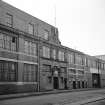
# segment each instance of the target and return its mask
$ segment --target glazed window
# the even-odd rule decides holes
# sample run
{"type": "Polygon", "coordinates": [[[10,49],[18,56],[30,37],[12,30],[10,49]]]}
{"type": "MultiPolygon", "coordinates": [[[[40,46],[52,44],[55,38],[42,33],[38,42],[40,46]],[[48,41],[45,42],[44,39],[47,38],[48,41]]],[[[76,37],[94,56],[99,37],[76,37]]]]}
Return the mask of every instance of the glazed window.
{"type": "Polygon", "coordinates": [[[56,59],[56,50],[54,48],[52,51],[52,58],[55,59],[56,59]]]}
{"type": "Polygon", "coordinates": [[[69,53],[68,56],[68,60],[69,64],[74,64],[74,54],[73,53],[69,53]]]}
{"type": "Polygon", "coordinates": [[[16,81],[16,63],[12,62],[0,61],[0,81],[3,81],[1,82],[5,81],[9,82],[10,81],[16,81]]]}
{"type": "Polygon", "coordinates": [[[43,46],[43,57],[48,58],[50,58],[50,48],[49,48],[45,46],[43,46]]]}
{"type": "Polygon", "coordinates": [[[47,39],[48,41],[49,33],[47,30],[44,30],[44,34],[43,37],[46,41],[47,39]]]}
{"type": "Polygon", "coordinates": [[[4,34],[0,33],[0,48],[2,48],[13,51],[16,51],[16,46],[17,42],[16,41],[16,37],[11,36],[4,34]]]}
{"type": "Polygon", "coordinates": [[[16,38],[15,37],[11,37],[11,49],[12,51],[16,51],[16,38]]]}
{"type": "Polygon", "coordinates": [[[28,41],[25,40],[24,43],[24,52],[27,54],[36,56],[37,54],[37,47],[36,43],[35,43],[28,41]]]}
{"type": "Polygon", "coordinates": [[[35,35],[34,34],[34,25],[29,23],[28,26],[28,30],[29,34],[35,35]]]}
{"type": "Polygon", "coordinates": [[[36,74],[37,70],[37,66],[29,64],[24,64],[24,68],[23,81],[26,82],[35,82],[37,77],[36,74]]]}
{"type": "Polygon", "coordinates": [[[11,14],[7,13],[6,16],[6,18],[5,18],[7,26],[12,27],[13,25],[13,16],[11,14]]]}
{"type": "Polygon", "coordinates": [[[1,32],[0,35],[0,48],[4,48],[4,36],[1,32]]]}
{"type": "Polygon", "coordinates": [[[74,69],[69,69],[69,74],[76,74],[76,70],[74,69]]]}
{"type": "Polygon", "coordinates": [[[76,64],[78,64],[82,65],[82,59],[81,55],[77,55],[79,54],[75,55],[75,60],[76,64]]]}
{"type": "Polygon", "coordinates": [[[48,65],[44,64],[43,67],[43,71],[50,72],[51,72],[51,65],[48,65]]]}
{"type": "Polygon", "coordinates": [[[60,51],[59,51],[58,55],[58,59],[61,61],[64,61],[64,52],[60,51]]]}
{"type": "Polygon", "coordinates": [[[84,73],[84,71],[82,71],[78,70],[78,74],[81,75],[85,74],[84,73]]]}

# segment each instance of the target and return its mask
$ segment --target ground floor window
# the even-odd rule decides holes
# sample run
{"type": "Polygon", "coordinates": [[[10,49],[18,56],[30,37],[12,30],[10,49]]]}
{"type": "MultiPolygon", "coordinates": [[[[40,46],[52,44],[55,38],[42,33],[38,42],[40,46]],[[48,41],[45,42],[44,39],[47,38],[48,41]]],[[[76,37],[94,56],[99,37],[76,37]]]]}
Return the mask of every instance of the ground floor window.
{"type": "Polygon", "coordinates": [[[35,65],[28,64],[24,64],[24,68],[23,77],[23,81],[26,82],[33,82],[37,81],[37,66],[35,65]]]}
{"type": "Polygon", "coordinates": [[[49,65],[43,64],[43,71],[47,72],[51,72],[51,65],[49,65]]]}
{"type": "Polygon", "coordinates": [[[12,62],[2,61],[0,61],[0,81],[3,82],[4,81],[9,82],[16,81],[16,63],[12,62]]]}

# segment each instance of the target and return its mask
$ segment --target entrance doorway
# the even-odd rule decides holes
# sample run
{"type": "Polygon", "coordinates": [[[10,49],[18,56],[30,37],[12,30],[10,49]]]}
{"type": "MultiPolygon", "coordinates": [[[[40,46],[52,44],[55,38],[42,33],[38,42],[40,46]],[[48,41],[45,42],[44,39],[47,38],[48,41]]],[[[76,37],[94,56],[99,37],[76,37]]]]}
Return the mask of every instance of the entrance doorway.
{"type": "Polygon", "coordinates": [[[78,81],[78,88],[80,88],[80,81],[78,81]]]}
{"type": "Polygon", "coordinates": [[[53,83],[54,89],[58,89],[59,88],[59,84],[58,77],[54,77],[53,79],[53,83]]]}
{"type": "Polygon", "coordinates": [[[92,74],[92,83],[94,88],[99,88],[100,86],[100,74],[94,74],[96,73],[92,74]]]}
{"type": "Polygon", "coordinates": [[[84,88],[84,81],[82,81],[82,88],[84,88]]]}
{"type": "Polygon", "coordinates": [[[67,78],[64,78],[64,89],[67,89],[67,78]]]}
{"type": "Polygon", "coordinates": [[[73,81],[73,89],[76,89],[76,81],[73,81]]]}

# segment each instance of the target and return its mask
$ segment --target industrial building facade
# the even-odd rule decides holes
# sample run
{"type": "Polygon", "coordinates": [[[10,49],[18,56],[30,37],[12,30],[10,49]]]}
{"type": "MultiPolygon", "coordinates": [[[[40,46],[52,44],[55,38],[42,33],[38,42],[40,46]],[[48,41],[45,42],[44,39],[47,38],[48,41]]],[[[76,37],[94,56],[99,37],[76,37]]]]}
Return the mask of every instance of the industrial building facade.
{"type": "Polygon", "coordinates": [[[105,61],[85,54],[79,51],[63,46],[60,41],[58,35],[59,35],[58,30],[57,28],[30,15],[6,3],[2,1],[0,1],[0,94],[5,94],[23,92],[30,92],[45,91],[57,89],[69,89],[84,88],[101,87],[105,87],[105,61]]]}

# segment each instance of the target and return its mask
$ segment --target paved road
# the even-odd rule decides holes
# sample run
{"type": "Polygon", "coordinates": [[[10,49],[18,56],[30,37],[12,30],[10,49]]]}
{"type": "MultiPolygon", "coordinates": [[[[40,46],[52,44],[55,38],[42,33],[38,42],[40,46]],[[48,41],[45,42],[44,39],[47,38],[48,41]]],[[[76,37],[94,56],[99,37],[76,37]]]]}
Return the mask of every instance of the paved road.
{"type": "Polygon", "coordinates": [[[61,105],[65,105],[71,103],[77,102],[90,99],[94,98],[99,97],[105,96],[105,89],[102,89],[98,90],[93,90],[87,91],[71,92],[66,93],[54,94],[47,95],[37,96],[26,97],[22,98],[12,99],[0,101],[0,105],[52,105],[56,104],[61,105]]]}
{"type": "Polygon", "coordinates": [[[105,99],[103,100],[102,100],[90,103],[86,104],[83,105],[105,105],[105,99]]]}

